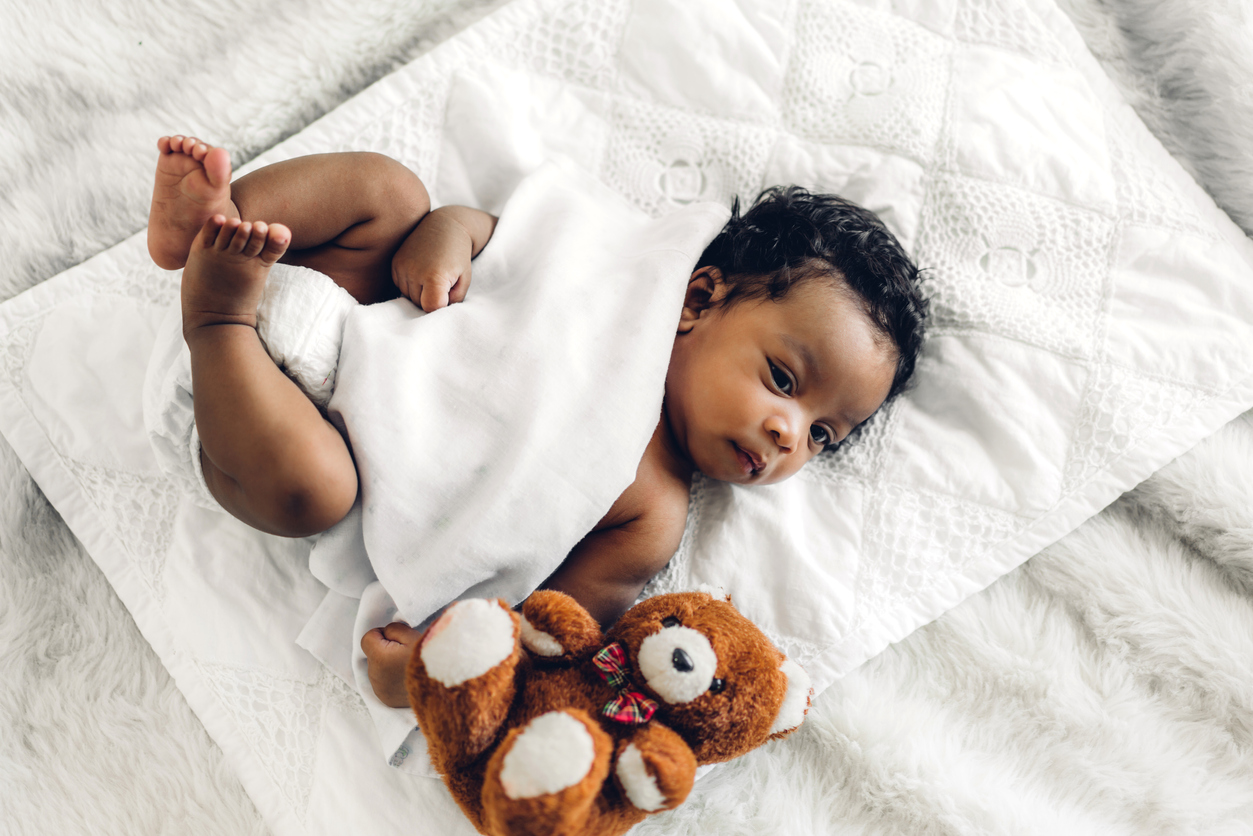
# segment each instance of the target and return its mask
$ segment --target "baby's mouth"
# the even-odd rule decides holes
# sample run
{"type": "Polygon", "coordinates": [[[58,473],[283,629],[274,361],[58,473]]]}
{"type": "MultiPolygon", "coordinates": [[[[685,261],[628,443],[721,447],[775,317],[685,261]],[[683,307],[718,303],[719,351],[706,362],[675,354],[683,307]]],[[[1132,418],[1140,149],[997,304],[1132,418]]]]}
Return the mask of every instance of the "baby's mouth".
{"type": "Polygon", "coordinates": [[[756,477],[764,469],[765,463],[755,455],[745,450],[733,441],[732,444],[736,452],[737,458],[745,476],[750,479],[756,477]]]}

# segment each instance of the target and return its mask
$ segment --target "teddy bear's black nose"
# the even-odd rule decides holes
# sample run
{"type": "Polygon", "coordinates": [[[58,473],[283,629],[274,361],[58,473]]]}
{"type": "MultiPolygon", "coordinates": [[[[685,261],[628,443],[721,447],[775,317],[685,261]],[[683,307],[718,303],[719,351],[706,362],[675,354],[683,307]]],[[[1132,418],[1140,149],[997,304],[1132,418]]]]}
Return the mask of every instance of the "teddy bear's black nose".
{"type": "Polygon", "coordinates": [[[675,648],[671,658],[674,669],[680,672],[688,672],[694,669],[694,664],[690,656],[681,648],[675,648]]]}

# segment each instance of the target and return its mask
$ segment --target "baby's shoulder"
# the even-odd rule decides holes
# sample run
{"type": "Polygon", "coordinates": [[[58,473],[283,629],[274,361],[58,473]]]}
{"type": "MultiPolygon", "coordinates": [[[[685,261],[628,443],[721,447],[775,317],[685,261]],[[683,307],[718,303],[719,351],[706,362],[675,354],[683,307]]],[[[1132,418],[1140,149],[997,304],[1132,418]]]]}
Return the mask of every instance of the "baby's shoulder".
{"type": "Polygon", "coordinates": [[[633,487],[639,486],[641,517],[649,521],[650,526],[667,532],[667,539],[674,539],[676,549],[686,524],[690,492],[690,481],[682,478],[667,469],[659,467],[646,469],[643,460],[633,487]]]}
{"type": "Polygon", "coordinates": [[[690,486],[690,481],[681,473],[677,473],[656,450],[656,445],[650,443],[637,469],[635,481],[623,492],[596,529],[602,529],[630,524],[634,529],[651,531],[663,539],[679,541],[686,523],[690,486]]]}

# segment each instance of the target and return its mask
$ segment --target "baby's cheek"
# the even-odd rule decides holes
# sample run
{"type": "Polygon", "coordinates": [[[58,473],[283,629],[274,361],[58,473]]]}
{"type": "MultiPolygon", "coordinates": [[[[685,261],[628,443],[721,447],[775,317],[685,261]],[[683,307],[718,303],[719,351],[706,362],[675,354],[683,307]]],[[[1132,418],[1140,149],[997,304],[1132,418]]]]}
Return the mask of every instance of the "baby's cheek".
{"type": "Polygon", "coordinates": [[[775,484],[793,476],[813,457],[814,453],[797,451],[782,461],[774,472],[768,475],[768,479],[762,484],[775,484]]]}

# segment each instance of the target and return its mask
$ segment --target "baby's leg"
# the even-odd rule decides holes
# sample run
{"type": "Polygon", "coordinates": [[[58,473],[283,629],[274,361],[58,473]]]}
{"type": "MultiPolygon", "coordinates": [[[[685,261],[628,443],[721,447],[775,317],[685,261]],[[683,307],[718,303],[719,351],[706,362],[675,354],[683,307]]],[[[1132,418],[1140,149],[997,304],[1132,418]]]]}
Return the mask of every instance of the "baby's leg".
{"type": "Polygon", "coordinates": [[[255,332],[256,312],[270,267],[280,258],[291,240],[291,232],[280,224],[241,221],[218,214],[208,219],[190,244],[181,290],[184,339],[190,347],[196,423],[202,446],[201,460],[208,489],[229,512],[257,529],[286,536],[301,536],[322,531],[339,521],[351,507],[357,493],[356,469],[343,439],[302,392],[273,362],[255,332]]]}
{"type": "Polygon", "coordinates": [[[363,304],[397,296],[391,277],[391,258],[429,209],[429,197],[418,176],[397,161],[371,152],[310,155],[270,165],[230,183],[230,155],[193,137],[161,137],[148,235],[149,251],[158,265],[171,270],[184,265],[193,240],[206,221],[217,213],[229,218],[261,218],[288,226],[292,237],[283,261],[306,266],[327,274],[363,304]]]}
{"type": "Polygon", "coordinates": [[[264,218],[287,225],[292,231],[292,243],[282,261],[305,266],[328,275],[364,305],[400,295],[392,279],[392,257],[430,209],[429,195],[419,178],[403,164],[383,155],[367,152],[351,152],[304,156],[273,164],[242,177],[232,185],[232,197],[243,218],[264,218]]]}

